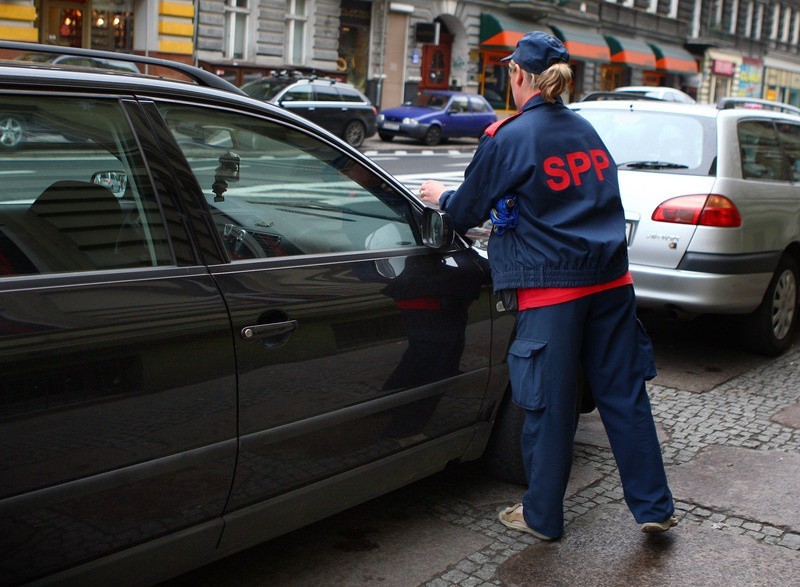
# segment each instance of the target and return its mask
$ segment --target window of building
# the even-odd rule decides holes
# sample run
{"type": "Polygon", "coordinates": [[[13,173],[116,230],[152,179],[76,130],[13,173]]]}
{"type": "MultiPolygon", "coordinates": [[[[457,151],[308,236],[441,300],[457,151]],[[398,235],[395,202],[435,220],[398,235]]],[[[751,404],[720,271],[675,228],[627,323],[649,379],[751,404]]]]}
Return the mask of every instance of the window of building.
{"type": "Polygon", "coordinates": [[[736,34],[738,22],[739,4],[739,0],[734,0],[731,8],[730,23],[728,31],[732,34],[736,34]]]}
{"type": "Polygon", "coordinates": [[[757,40],[761,39],[762,35],[762,31],[764,18],[764,13],[765,7],[763,4],[759,3],[757,8],[755,24],[754,25],[753,38],[757,40]]]}
{"type": "Polygon", "coordinates": [[[668,16],[670,18],[676,19],[678,15],[678,10],[679,0],[670,0],[670,2],[668,16]]]}
{"type": "Polygon", "coordinates": [[[753,35],[753,30],[754,14],[755,4],[753,0],[749,0],[747,5],[746,14],[745,30],[744,35],[745,37],[749,38],[753,35]]]}
{"type": "Polygon", "coordinates": [[[788,43],[790,38],[791,24],[792,19],[791,16],[792,12],[791,8],[787,6],[784,9],[782,13],[782,21],[781,42],[788,43]]]}
{"type": "Polygon", "coordinates": [[[306,26],[308,21],[306,0],[287,0],[286,29],[286,40],[285,53],[287,61],[292,64],[300,64],[304,63],[305,57],[305,44],[306,26]]]}
{"type": "Polygon", "coordinates": [[[250,9],[248,4],[249,0],[226,0],[224,9],[225,21],[225,43],[224,54],[226,58],[235,59],[240,59],[245,57],[245,49],[247,45],[247,34],[250,9]]]}
{"type": "Polygon", "coordinates": [[[791,44],[797,46],[800,39],[800,11],[796,11],[794,15],[793,23],[792,28],[792,35],[791,44]]]}
{"type": "Polygon", "coordinates": [[[778,39],[781,8],[780,4],[776,4],[773,9],[773,13],[772,17],[771,28],[769,38],[772,40],[776,40],[778,39]]]}

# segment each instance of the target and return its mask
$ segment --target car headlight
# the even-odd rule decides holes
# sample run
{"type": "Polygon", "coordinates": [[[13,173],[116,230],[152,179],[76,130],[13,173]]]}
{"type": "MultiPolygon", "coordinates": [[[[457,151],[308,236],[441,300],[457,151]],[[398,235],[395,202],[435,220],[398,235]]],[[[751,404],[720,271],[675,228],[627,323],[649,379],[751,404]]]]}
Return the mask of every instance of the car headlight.
{"type": "Polygon", "coordinates": [[[384,122],[385,118],[386,117],[382,114],[379,114],[376,119],[378,124],[382,124],[384,122]]]}
{"type": "Polygon", "coordinates": [[[412,126],[416,126],[420,123],[415,119],[411,118],[404,118],[402,122],[404,124],[412,126]]]}

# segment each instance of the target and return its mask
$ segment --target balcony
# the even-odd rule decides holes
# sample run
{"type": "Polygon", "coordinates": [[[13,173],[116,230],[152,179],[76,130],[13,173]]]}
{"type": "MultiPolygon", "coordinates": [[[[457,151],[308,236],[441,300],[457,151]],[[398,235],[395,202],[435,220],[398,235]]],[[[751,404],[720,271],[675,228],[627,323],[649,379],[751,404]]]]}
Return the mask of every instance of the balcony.
{"type": "Polygon", "coordinates": [[[603,2],[599,4],[601,25],[618,25],[620,31],[642,31],[661,38],[670,39],[683,43],[689,34],[689,25],[687,21],[669,18],[665,16],[650,13],[640,10],[603,2]]]}

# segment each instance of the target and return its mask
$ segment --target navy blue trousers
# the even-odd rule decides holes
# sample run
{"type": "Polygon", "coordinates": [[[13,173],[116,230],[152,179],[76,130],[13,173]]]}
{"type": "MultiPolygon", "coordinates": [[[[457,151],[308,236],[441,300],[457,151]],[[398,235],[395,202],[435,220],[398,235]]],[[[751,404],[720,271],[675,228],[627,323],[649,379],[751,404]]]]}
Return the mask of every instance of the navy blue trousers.
{"type": "Polygon", "coordinates": [[[576,409],[578,400],[577,375],[581,363],[608,437],[618,468],[627,505],[638,523],[666,520],[675,511],[644,381],[655,376],[651,343],[636,315],[636,304],[632,286],[623,286],[553,306],[524,310],[518,313],[517,334],[508,356],[514,402],[527,411],[521,441],[522,454],[529,485],[523,499],[524,517],[529,527],[548,537],[557,538],[564,532],[563,502],[572,464],[576,409]]]}

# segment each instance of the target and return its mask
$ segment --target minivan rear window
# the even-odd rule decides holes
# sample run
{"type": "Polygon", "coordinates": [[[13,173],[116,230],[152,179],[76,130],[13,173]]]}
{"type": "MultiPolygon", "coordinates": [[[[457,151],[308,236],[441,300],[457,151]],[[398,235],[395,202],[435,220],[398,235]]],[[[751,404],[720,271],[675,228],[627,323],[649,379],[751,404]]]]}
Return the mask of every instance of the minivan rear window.
{"type": "Polygon", "coordinates": [[[714,174],[714,162],[716,155],[716,127],[713,119],[676,113],[647,111],[587,108],[575,110],[591,122],[606,145],[620,169],[627,169],[698,175],[714,174]]]}

